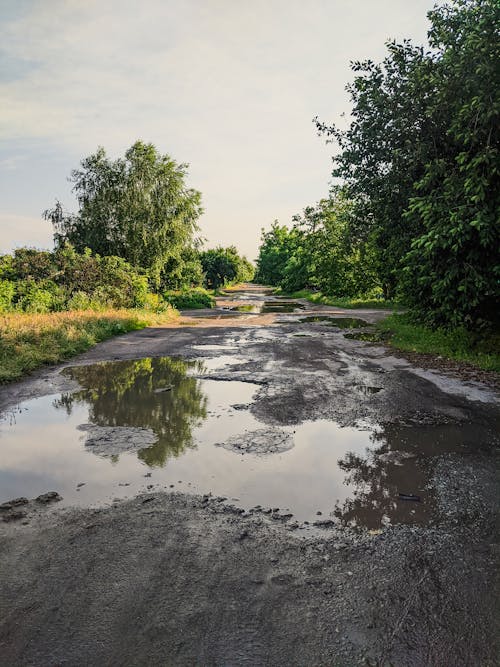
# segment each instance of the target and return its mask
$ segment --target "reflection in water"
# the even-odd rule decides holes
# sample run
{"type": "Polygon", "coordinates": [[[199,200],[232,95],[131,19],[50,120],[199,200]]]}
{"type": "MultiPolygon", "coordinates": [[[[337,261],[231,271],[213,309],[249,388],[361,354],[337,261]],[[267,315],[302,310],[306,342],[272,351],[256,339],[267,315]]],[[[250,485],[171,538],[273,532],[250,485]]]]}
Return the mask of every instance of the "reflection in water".
{"type": "Polygon", "coordinates": [[[296,312],[305,309],[305,306],[299,302],[287,301],[279,301],[268,301],[264,302],[261,312],[264,313],[287,313],[296,312]]]}
{"type": "Polygon", "coordinates": [[[55,407],[65,409],[70,415],[74,405],[84,403],[88,407],[90,423],[102,426],[121,426],[150,428],[158,438],[158,442],[150,447],[140,450],[138,457],[151,467],[163,467],[169,457],[178,456],[188,447],[193,447],[192,429],[205,419],[207,399],[201,388],[199,380],[186,374],[188,370],[201,373],[204,369],[202,363],[169,358],[147,359],[111,362],[74,367],[65,371],[84,388],[75,392],[62,394],[54,403],[55,407]]]}
{"type": "MultiPolygon", "coordinates": [[[[451,452],[476,453],[481,445],[488,446],[494,441],[494,425],[486,426],[477,423],[362,426],[343,427],[327,419],[280,426],[279,438],[289,438],[294,447],[282,449],[262,447],[262,433],[277,431],[254,416],[251,405],[262,389],[259,385],[236,380],[224,380],[207,375],[205,363],[165,358],[115,362],[75,367],[66,371],[82,387],[57,397],[49,395],[28,401],[0,425],[0,503],[19,496],[33,497],[50,490],[57,490],[66,504],[93,505],[152,489],[172,489],[239,498],[242,507],[264,506],[284,508],[300,521],[337,521],[344,525],[377,529],[391,523],[425,523],[435,516],[434,500],[429,487],[434,457],[451,452]],[[111,433],[117,427],[145,428],[157,443],[149,447],[139,434],[128,434],[135,445],[128,450],[117,448],[119,434],[111,433]],[[81,425],[89,422],[96,426],[87,433],[103,437],[99,446],[83,445],[81,425]],[[113,466],[101,452],[116,453],[113,466]],[[408,499],[418,495],[420,503],[408,499]]],[[[220,355],[221,348],[209,344],[202,349],[220,353],[209,361],[214,368],[242,356],[220,355]]],[[[360,385],[359,402],[365,401],[365,394],[378,393],[379,387],[360,385]]]]}
{"type": "Polygon", "coordinates": [[[344,483],[352,488],[352,495],[342,502],[338,502],[332,515],[345,525],[375,528],[389,524],[404,523],[427,523],[435,513],[435,503],[430,487],[430,464],[435,456],[456,452],[477,451],[479,442],[487,442],[491,435],[487,430],[476,424],[422,425],[414,427],[389,424],[371,434],[372,446],[363,453],[347,452],[337,464],[346,474],[344,483]],[[419,502],[401,498],[400,494],[419,497],[419,502]]]}

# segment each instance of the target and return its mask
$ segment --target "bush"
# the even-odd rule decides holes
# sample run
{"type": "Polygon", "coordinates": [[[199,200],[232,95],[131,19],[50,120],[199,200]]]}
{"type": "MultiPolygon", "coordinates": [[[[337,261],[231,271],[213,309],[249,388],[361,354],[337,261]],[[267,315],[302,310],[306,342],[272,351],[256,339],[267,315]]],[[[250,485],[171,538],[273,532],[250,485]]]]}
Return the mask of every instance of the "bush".
{"type": "Polygon", "coordinates": [[[4,280],[0,279],[0,312],[7,312],[12,310],[13,305],[13,301],[15,293],[15,283],[9,280],[4,280]]]}
{"type": "Polygon", "coordinates": [[[51,311],[60,311],[70,309],[88,309],[99,310],[107,307],[120,308],[140,308],[145,306],[149,298],[148,277],[119,257],[101,257],[88,251],[79,254],[69,245],[52,252],[40,251],[27,248],[16,249],[12,255],[0,256],[0,311],[15,309],[20,311],[45,313],[51,311]]]}
{"type": "Polygon", "coordinates": [[[215,299],[205,290],[199,288],[197,289],[192,289],[165,293],[164,297],[167,302],[177,309],[193,309],[212,308],[215,304],[215,299]]]}
{"type": "Polygon", "coordinates": [[[50,289],[43,286],[32,281],[20,281],[16,286],[17,298],[16,305],[16,309],[29,313],[47,313],[51,311],[54,300],[53,295],[50,289]]]}
{"type": "Polygon", "coordinates": [[[68,310],[95,310],[95,304],[87,293],[83,291],[78,291],[73,294],[73,296],[68,300],[67,304],[68,310]]]}

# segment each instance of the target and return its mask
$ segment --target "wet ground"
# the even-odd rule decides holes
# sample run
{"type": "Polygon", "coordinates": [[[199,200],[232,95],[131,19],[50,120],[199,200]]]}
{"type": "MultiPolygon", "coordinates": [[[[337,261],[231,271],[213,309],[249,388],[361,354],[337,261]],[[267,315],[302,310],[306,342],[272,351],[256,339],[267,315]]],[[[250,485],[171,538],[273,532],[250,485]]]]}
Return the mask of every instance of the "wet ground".
{"type": "Polygon", "coordinates": [[[382,311],[347,311],[278,298],[256,286],[220,296],[216,310],[185,313],[181,327],[143,330],[107,342],[63,366],[48,370],[0,391],[0,504],[1,531],[0,664],[347,665],[496,665],[494,572],[498,562],[498,398],[481,383],[465,383],[394,357],[378,342],[367,338],[382,311]]]}

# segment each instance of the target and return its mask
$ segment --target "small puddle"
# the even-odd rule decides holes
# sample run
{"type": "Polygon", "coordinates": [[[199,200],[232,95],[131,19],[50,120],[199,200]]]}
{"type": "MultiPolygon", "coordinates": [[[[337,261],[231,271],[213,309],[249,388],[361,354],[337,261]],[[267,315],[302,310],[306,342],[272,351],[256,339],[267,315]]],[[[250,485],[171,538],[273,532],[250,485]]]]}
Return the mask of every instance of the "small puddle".
{"type": "Polygon", "coordinates": [[[246,305],[242,305],[231,307],[230,310],[234,312],[249,313],[260,313],[261,311],[262,306],[257,304],[244,304],[246,305]]]}
{"type": "MultiPolygon", "coordinates": [[[[258,420],[250,410],[261,386],[248,382],[210,379],[205,359],[190,361],[172,358],[147,359],[109,362],[66,369],[65,373],[81,385],[75,390],[24,402],[0,423],[0,503],[19,496],[34,497],[48,491],[59,491],[65,505],[101,505],[146,491],[176,490],[225,496],[242,507],[278,507],[300,521],[327,521],[376,529],[392,523],[420,523],[428,521],[434,514],[433,496],[428,489],[429,457],[478,443],[477,425],[439,426],[340,427],[332,421],[320,420],[293,426],[270,426],[258,420]]],[[[359,384],[360,393],[377,393],[380,389],[359,384]]],[[[219,363],[232,363],[235,357],[219,357],[219,363]]]]}
{"type": "Polygon", "coordinates": [[[304,305],[298,302],[290,301],[274,301],[265,301],[262,306],[261,313],[288,313],[299,312],[305,309],[304,305]]]}
{"type": "Polygon", "coordinates": [[[352,318],[346,317],[340,318],[328,316],[310,316],[298,319],[300,323],[318,323],[330,325],[339,328],[346,328],[351,329],[369,326],[369,323],[364,320],[357,318],[352,318]]]}

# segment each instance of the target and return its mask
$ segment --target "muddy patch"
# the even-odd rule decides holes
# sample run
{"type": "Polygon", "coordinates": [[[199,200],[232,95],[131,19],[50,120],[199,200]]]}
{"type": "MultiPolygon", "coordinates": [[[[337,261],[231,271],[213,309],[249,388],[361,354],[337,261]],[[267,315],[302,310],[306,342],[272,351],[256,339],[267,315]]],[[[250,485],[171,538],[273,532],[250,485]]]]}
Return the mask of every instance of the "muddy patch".
{"type": "Polygon", "coordinates": [[[132,452],[141,450],[153,446],[157,441],[157,437],[151,429],[132,427],[112,427],[100,426],[93,424],[81,424],[77,428],[86,433],[85,447],[89,447],[93,453],[103,457],[112,458],[126,452],[132,452]]]}
{"type": "MultiPolygon", "coordinates": [[[[240,454],[252,454],[261,456],[286,452],[294,446],[292,433],[283,430],[270,428],[265,428],[249,432],[230,438],[223,442],[215,445],[240,454]]],[[[244,406],[232,406],[236,409],[244,409],[244,406]]]]}

